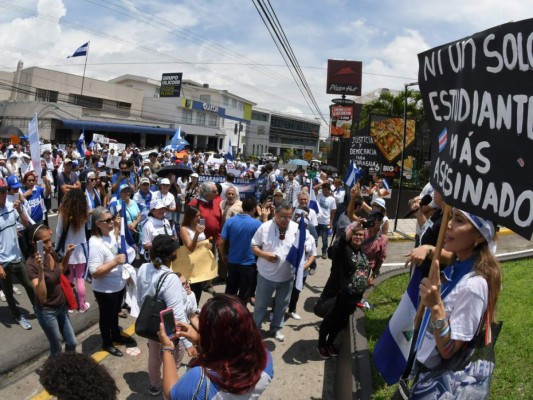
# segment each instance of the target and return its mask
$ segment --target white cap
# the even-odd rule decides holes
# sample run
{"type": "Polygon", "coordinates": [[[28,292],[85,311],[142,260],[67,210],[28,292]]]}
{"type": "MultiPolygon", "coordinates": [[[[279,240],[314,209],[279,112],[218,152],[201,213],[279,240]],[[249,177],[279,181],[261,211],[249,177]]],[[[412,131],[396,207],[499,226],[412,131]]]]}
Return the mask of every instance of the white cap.
{"type": "Polygon", "coordinates": [[[170,180],[167,178],[163,178],[162,180],[161,178],[160,185],[170,185],[170,180]]]}
{"type": "Polygon", "coordinates": [[[150,205],[150,210],[157,209],[167,208],[166,207],[162,200],[158,199],[153,201],[152,202],[150,205]]]}

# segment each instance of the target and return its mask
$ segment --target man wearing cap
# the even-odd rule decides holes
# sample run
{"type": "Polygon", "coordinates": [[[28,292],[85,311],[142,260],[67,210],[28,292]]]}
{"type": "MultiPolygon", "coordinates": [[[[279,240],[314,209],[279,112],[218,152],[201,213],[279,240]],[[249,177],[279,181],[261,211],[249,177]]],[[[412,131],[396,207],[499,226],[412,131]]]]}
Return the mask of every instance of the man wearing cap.
{"type": "Polygon", "coordinates": [[[162,201],[166,208],[165,218],[171,223],[171,226],[174,226],[174,214],[177,210],[176,199],[174,195],[170,192],[171,184],[170,180],[167,178],[163,178],[160,182],[160,190],[155,192],[153,198],[162,201]]]}
{"type": "Polygon", "coordinates": [[[15,151],[12,153],[16,155],[17,159],[17,163],[19,167],[23,160],[23,156],[24,154],[23,149],[21,145],[16,145],[15,147],[15,151]]]}
{"type": "MultiPolygon", "coordinates": [[[[30,218],[31,210],[28,202],[21,191],[22,185],[21,181],[18,177],[14,175],[10,175],[5,180],[8,188],[7,193],[7,202],[13,204],[18,201],[23,214],[29,225],[36,223],[30,218]]],[[[22,225],[19,224],[17,227],[18,231],[22,231],[23,229],[22,225]]]]}
{"type": "Polygon", "coordinates": [[[170,235],[176,237],[174,231],[169,222],[165,217],[166,208],[162,201],[157,199],[152,201],[150,208],[150,212],[147,219],[142,228],[142,242],[145,258],[149,259],[148,253],[152,246],[152,242],[155,237],[161,234],[170,235]]]}
{"type": "Polygon", "coordinates": [[[7,195],[8,187],[6,181],[0,177],[0,277],[3,281],[4,292],[9,306],[16,322],[23,328],[28,330],[32,328],[31,324],[23,317],[17,308],[16,303],[13,297],[13,276],[16,276],[25,289],[30,300],[33,306],[35,303],[35,293],[32,285],[29,280],[18,242],[18,237],[17,226],[20,222],[25,228],[29,225],[25,215],[22,211],[20,201],[16,201],[12,203],[7,201],[7,195]]]}
{"type": "Polygon", "coordinates": [[[59,188],[58,197],[58,205],[61,204],[62,199],[65,194],[69,191],[73,189],[79,189],[81,186],[78,176],[73,170],[72,160],[68,158],[65,158],[63,164],[63,170],[58,176],[58,184],[59,188]]]}
{"type": "Polygon", "coordinates": [[[142,215],[141,224],[143,224],[148,217],[150,211],[150,207],[153,198],[153,194],[150,189],[150,179],[143,176],[140,180],[139,186],[139,190],[134,194],[133,199],[138,205],[142,215]]]}
{"type": "Polygon", "coordinates": [[[31,158],[30,154],[26,153],[23,153],[23,158],[21,163],[20,164],[20,173],[22,178],[27,172],[33,171],[33,166],[31,162],[31,158]]]}
{"type": "Polygon", "coordinates": [[[136,175],[132,172],[130,168],[130,164],[125,160],[121,160],[119,163],[119,169],[121,170],[114,174],[111,181],[112,183],[112,193],[118,197],[119,195],[119,189],[121,185],[125,184],[129,185],[133,193],[136,189],[136,175]]]}
{"type": "Polygon", "coordinates": [[[20,172],[18,160],[18,156],[13,152],[10,156],[7,166],[10,175],[15,175],[19,177],[20,177],[20,172]]]}
{"type": "Polygon", "coordinates": [[[138,152],[140,151],[138,147],[135,147],[133,150],[132,155],[131,153],[130,158],[133,162],[136,167],[139,168],[141,167],[142,157],[142,155],[138,152]]]}

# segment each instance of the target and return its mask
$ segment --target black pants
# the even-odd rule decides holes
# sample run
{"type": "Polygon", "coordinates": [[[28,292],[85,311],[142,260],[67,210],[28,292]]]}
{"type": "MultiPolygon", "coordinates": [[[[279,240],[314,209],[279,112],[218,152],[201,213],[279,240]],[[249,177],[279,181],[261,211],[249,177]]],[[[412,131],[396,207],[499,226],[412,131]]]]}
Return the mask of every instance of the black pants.
{"type": "Polygon", "coordinates": [[[319,346],[332,345],[339,332],[346,326],[350,315],[354,312],[357,307],[357,303],[361,300],[362,296],[349,295],[349,294],[341,292],[337,297],[335,304],[331,311],[326,315],[320,327],[319,334],[319,346]]]}
{"type": "Polygon", "coordinates": [[[205,283],[206,282],[199,282],[190,285],[191,290],[195,295],[198,306],[199,306],[202,293],[205,283]]]}
{"type": "Polygon", "coordinates": [[[124,288],[118,292],[106,293],[94,291],[95,298],[98,304],[100,313],[99,320],[99,325],[102,341],[102,347],[108,347],[112,346],[112,339],[120,336],[120,330],[118,320],[119,319],[118,314],[120,312],[125,292],[125,288],[124,288]]]}
{"type": "Polygon", "coordinates": [[[3,283],[3,288],[6,300],[15,318],[20,316],[20,313],[17,308],[15,300],[13,296],[13,276],[17,277],[20,283],[24,288],[33,306],[35,306],[35,292],[27,274],[26,265],[21,261],[5,264],[3,265],[6,275],[6,277],[3,283]]]}
{"type": "Polygon", "coordinates": [[[228,294],[237,295],[245,305],[254,294],[257,280],[257,268],[255,264],[251,265],[232,264],[228,263],[227,265],[228,269],[228,273],[225,293],[228,294]]]}
{"type": "MultiPolygon", "coordinates": [[[[295,284],[294,283],[293,287],[289,304],[288,308],[288,312],[291,313],[296,311],[296,307],[301,291],[296,288],[295,284]]],[[[304,276],[303,279],[303,285],[305,285],[305,282],[308,276],[304,276]]]]}

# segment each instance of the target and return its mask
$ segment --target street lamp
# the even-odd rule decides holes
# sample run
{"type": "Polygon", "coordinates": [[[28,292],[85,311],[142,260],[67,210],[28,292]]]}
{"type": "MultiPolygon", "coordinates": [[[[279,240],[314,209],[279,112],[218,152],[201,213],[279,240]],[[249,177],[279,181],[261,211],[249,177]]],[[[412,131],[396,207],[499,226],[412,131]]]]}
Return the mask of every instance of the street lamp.
{"type": "Polygon", "coordinates": [[[237,155],[241,154],[240,153],[240,137],[242,130],[243,132],[243,127],[242,123],[236,123],[234,129],[234,133],[239,135],[238,136],[237,151],[237,155]]]}

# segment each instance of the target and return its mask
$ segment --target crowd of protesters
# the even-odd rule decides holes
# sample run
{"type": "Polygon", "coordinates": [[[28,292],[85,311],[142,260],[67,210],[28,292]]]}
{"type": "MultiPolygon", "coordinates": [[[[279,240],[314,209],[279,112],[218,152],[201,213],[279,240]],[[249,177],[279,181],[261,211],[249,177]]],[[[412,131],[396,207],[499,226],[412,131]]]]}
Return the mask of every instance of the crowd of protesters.
{"type": "MultiPolygon", "coordinates": [[[[136,343],[133,339],[122,335],[118,321],[124,316],[129,281],[135,278],[137,306],[156,284],[157,278],[171,267],[177,249],[182,245],[191,253],[206,245],[217,261],[218,275],[217,279],[190,283],[187,277],[169,279],[162,287],[165,302],[174,309],[176,322],[198,331],[198,315],[209,322],[214,316],[200,314],[199,304],[203,291],[214,293],[213,285],[225,284],[224,294],[235,296],[246,307],[235,306],[230,297],[222,307],[238,308],[238,320],[247,321],[247,332],[259,338],[263,322],[269,321],[268,335],[279,341],[284,341],[283,326],[286,316],[299,321],[297,302],[306,278],[316,270],[316,257],[328,258],[328,248],[334,243],[339,249],[354,243],[353,255],[365,260],[364,285],[371,284],[386,256],[388,226],[385,202],[377,184],[372,199],[364,200],[358,185],[349,192],[337,176],[314,170],[284,170],[273,164],[257,165],[252,162],[226,160],[221,156],[193,151],[154,150],[143,157],[139,148],[131,145],[121,152],[96,143],[90,150],[80,152],[74,145],[45,149],[40,156],[41,174],[36,173],[26,145],[5,145],[0,148],[0,267],[1,298],[7,302],[16,321],[24,330],[33,328],[17,306],[13,296],[17,289],[12,283],[15,275],[24,288],[34,307],[39,324],[48,338],[52,356],[60,353],[64,342],[66,351],[75,351],[77,343],[68,317],[71,312],[86,313],[91,307],[85,295],[90,286],[98,305],[102,349],[117,357],[124,355],[116,345],[136,343]],[[292,266],[288,259],[291,249],[298,241],[301,220],[306,227],[303,271],[292,266]],[[265,179],[261,189],[250,196],[240,193],[234,178],[265,179]],[[134,254],[120,254],[121,215],[134,240],[134,254]],[[78,310],[67,309],[67,300],[61,289],[61,273],[76,289],[78,310]],[[55,244],[47,221],[55,196],[58,202],[55,244]],[[189,170],[188,174],[163,173],[164,167],[177,164],[189,170]],[[110,154],[122,157],[115,170],[107,167],[110,154]],[[253,310],[249,316],[241,315],[247,307],[253,310]],[[375,223],[367,226],[363,224],[367,219],[375,223]]],[[[332,306],[320,335],[319,354],[326,359],[338,355],[334,340],[354,307],[332,306]]],[[[334,266],[324,293],[335,297],[354,272],[350,255],[333,261],[339,263],[339,271],[334,266]]],[[[150,376],[149,393],[157,396],[163,389],[160,371],[163,353],[159,354],[159,344],[152,340],[149,345],[148,371],[150,376]]],[[[254,377],[263,391],[272,376],[271,355],[262,347],[258,354],[266,354],[254,368],[254,377]]],[[[179,367],[185,350],[192,356],[197,356],[196,341],[185,335],[175,341],[173,366],[179,367]]],[[[259,386],[222,384],[213,376],[213,386],[235,393],[257,390],[259,386]]],[[[360,303],[364,290],[358,289],[356,304],[360,303]]],[[[210,365],[205,354],[200,364],[210,365]]]]}

